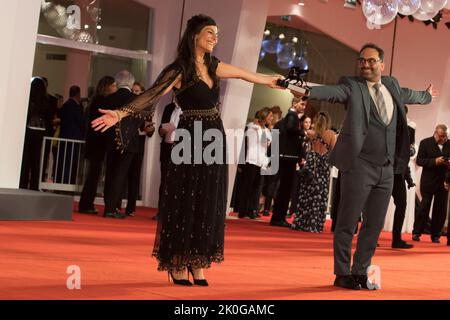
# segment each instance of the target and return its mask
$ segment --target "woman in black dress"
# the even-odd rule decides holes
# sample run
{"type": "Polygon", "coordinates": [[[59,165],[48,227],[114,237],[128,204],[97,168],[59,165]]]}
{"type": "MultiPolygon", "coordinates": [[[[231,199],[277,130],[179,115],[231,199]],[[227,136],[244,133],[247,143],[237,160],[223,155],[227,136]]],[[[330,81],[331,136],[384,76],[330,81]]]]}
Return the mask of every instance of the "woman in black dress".
{"type": "Polygon", "coordinates": [[[183,36],[178,46],[178,55],[174,62],[163,70],[151,88],[119,110],[101,110],[104,115],[91,123],[95,129],[104,131],[116,124],[116,136],[120,148],[127,144],[136,127],[142,120],[153,115],[156,103],[160,97],[173,90],[178,104],[182,109],[183,113],[178,124],[177,137],[183,136],[181,141],[176,142],[172,152],[172,160],[165,178],[166,182],[161,197],[158,225],[153,254],[159,261],[158,271],[167,270],[176,284],[189,285],[188,274],[192,273],[195,284],[208,285],[203,274],[203,268],[210,268],[211,262],[223,262],[224,234],[224,223],[226,211],[228,173],[225,156],[226,152],[225,134],[218,108],[220,78],[238,78],[249,82],[263,84],[273,88],[278,88],[276,82],[281,76],[271,76],[250,72],[221,62],[210,54],[218,41],[217,26],[213,19],[204,15],[196,15],[189,20],[183,36]],[[201,140],[205,132],[215,136],[214,145],[220,145],[219,149],[211,153],[209,142],[202,142],[200,146],[195,144],[180,154],[179,147],[189,142],[201,140]],[[208,160],[207,154],[212,154],[212,161],[208,160]],[[187,132],[191,138],[186,138],[187,132]]]}

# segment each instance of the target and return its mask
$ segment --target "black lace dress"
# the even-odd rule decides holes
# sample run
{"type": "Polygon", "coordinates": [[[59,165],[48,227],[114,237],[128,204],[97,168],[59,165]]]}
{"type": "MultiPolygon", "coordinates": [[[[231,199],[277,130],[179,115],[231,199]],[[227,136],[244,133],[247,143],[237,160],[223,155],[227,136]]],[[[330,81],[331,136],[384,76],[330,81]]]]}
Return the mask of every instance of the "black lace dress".
{"type": "MultiPolygon", "coordinates": [[[[226,163],[226,145],[224,129],[217,106],[220,94],[218,80],[211,88],[204,82],[198,78],[189,82],[179,90],[175,90],[176,100],[183,112],[180,118],[176,135],[182,138],[174,144],[172,156],[178,156],[177,163],[170,163],[160,201],[159,218],[153,254],[159,261],[158,270],[181,270],[187,266],[206,268],[210,267],[211,263],[223,261],[224,249],[224,232],[227,196],[228,170],[226,163]]],[[[163,72],[150,90],[160,94],[176,77],[181,70],[173,65],[163,72]]],[[[148,101],[156,102],[157,93],[152,95],[147,95],[147,107],[139,108],[137,102],[142,101],[142,94],[123,109],[138,117],[145,117],[149,115],[148,101]]],[[[127,140],[132,118],[127,116],[128,123],[121,123],[116,130],[119,143],[127,140]]],[[[213,69],[217,67],[218,59],[212,57],[213,69]]]]}

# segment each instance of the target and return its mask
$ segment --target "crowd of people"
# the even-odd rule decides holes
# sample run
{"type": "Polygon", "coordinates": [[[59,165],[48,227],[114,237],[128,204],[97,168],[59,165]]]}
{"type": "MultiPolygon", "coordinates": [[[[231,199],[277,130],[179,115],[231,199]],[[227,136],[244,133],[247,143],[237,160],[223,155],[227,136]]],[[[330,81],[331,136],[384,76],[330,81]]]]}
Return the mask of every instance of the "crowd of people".
{"type": "Polygon", "coordinates": [[[68,100],[64,102],[61,95],[51,95],[47,90],[49,81],[44,77],[34,77],[31,83],[30,95],[20,183],[20,188],[38,190],[40,181],[74,185],[83,184],[79,206],[79,213],[97,214],[94,203],[103,168],[106,167],[104,181],[105,217],[116,218],[124,218],[135,214],[141,178],[141,173],[146,137],[153,136],[154,128],[151,122],[143,120],[128,148],[123,152],[117,151],[115,145],[115,134],[113,128],[107,134],[100,134],[92,129],[89,123],[100,115],[99,108],[113,108],[125,104],[134,97],[142,93],[145,89],[130,72],[125,70],[116,74],[115,77],[105,76],[99,80],[94,94],[88,99],[82,99],[80,86],[70,86],[68,100]],[[83,157],[88,163],[83,183],[80,178],[80,161],[83,157]],[[125,213],[121,213],[122,201],[124,197],[128,198],[125,213]],[[44,144],[44,137],[53,138],[44,144]],[[43,158],[41,159],[42,148],[44,148],[43,158]]]}
{"type": "MultiPolygon", "coordinates": [[[[244,162],[239,165],[233,193],[232,206],[240,218],[256,219],[260,214],[270,216],[270,225],[317,233],[323,232],[326,218],[331,167],[338,167],[340,194],[334,202],[334,250],[336,286],[351,289],[367,288],[367,268],[375,251],[391,195],[397,207],[394,226],[393,248],[413,248],[400,238],[405,212],[405,180],[410,187],[408,166],[412,143],[406,119],[405,104],[428,104],[436,95],[431,86],[422,92],[400,87],[394,77],[380,77],[384,67],[384,51],[374,44],[367,44],[361,49],[358,61],[360,77],[342,77],[338,85],[314,87],[308,95],[294,94],[291,107],[283,118],[280,107],[262,108],[245,127],[244,162]],[[306,108],[309,100],[325,100],[346,105],[347,117],[338,133],[331,129],[331,117],[324,111],[309,113],[306,108]],[[266,174],[270,167],[274,129],[279,133],[279,170],[274,174],[266,174]],[[353,264],[350,269],[352,239],[357,230],[358,220],[361,224],[353,264]],[[259,206],[261,193],[265,196],[262,211],[259,206]],[[287,215],[294,215],[292,223],[287,222],[287,215]]],[[[182,130],[192,135],[196,135],[196,123],[201,122],[201,136],[210,128],[220,133],[219,140],[225,141],[225,134],[218,107],[220,92],[220,79],[236,78],[278,89],[284,89],[277,84],[281,76],[270,76],[251,72],[222,62],[211,54],[217,42],[217,25],[212,18],[199,14],[190,19],[178,46],[177,58],[163,70],[153,85],[145,91],[128,71],[119,72],[115,77],[105,77],[100,80],[88,110],[89,127],[86,137],[86,157],[90,163],[79,205],[79,212],[97,214],[93,202],[102,164],[106,162],[104,198],[105,204],[104,217],[121,219],[134,214],[146,136],[152,136],[155,129],[152,119],[158,99],[170,92],[174,93],[173,102],[166,106],[158,130],[161,140],[161,178],[157,219],[158,223],[153,254],[158,260],[158,270],[167,270],[174,283],[187,286],[192,285],[188,278],[191,273],[196,285],[208,286],[203,270],[224,259],[224,230],[227,202],[228,168],[222,158],[210,164],[202,156],[201,163],[195,163],[197,145],[178,163],[173,162],[173,151],[177,144],[176,134],[182,130]],[[128,188],[128,204],[124,215],[120,210],[124,188],[128,188]]],[[[450,180],[448,128],[442,124],[436,127],[433,137],[421,141],[416,163],[424,168],[420,185],[422,200],[416,219],[413,240],[418,241],[425,228],[431,201],[435,202],[430,230],[432,242],[438,242],[443,227],[450,180]]],[[[49,110],[45,82],[39,78],[31,91],[25,148],[31,156],[24,157],[23,184],[35,187],[36,173],[29,161],[38,148],[37,144],[57,120],[49,110]]],[[[60,110],[61,137],[82,140],[83,126],[79,87],[71,87],[69,100],[60,110]],[[71,126],[67,127],[65,118],[70,118],[71,126]]],[[[204,142],[199,151],[205,151],[208,143],[204,142]]],[[[226,153],[225,142],[222,151],[226,153]]]]}

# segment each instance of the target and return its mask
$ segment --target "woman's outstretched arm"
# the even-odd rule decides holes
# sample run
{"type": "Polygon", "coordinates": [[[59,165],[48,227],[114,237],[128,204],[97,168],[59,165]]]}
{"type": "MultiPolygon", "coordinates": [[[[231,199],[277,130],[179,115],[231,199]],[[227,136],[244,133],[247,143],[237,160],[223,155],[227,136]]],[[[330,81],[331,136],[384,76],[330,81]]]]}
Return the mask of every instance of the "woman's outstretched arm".
{"type": "Polygon", "coordinates": [[[232,78],[241,79],[252,83],[259,84],[263,84],[268,86],[272,88],[284,89],[286,88],[280,87],[276,83],[278,79],[283,79],[283,77],[279,75],[269,75],[258,73],[252,72],[226,63],[220,62],[217,67],[216,74],[220,78],[232,78]]]}

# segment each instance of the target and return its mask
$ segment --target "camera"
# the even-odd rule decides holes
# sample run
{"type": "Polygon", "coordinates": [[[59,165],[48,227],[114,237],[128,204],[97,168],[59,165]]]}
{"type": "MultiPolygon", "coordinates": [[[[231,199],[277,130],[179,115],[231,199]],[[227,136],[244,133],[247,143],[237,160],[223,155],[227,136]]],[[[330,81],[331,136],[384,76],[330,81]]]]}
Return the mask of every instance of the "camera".
{"type": "Polygon", "coordinates": [[[308,86],[306,82],[302,77],[308,73],[308,69],[302,69],[298,67],[292,67],[290,70],[286,79],[281,79],[277,80],[277,84],[278,86],[286,88],[290,90],[298,92],[305,95],[309,95],[309,93],[311,88],[308,86]]]}

